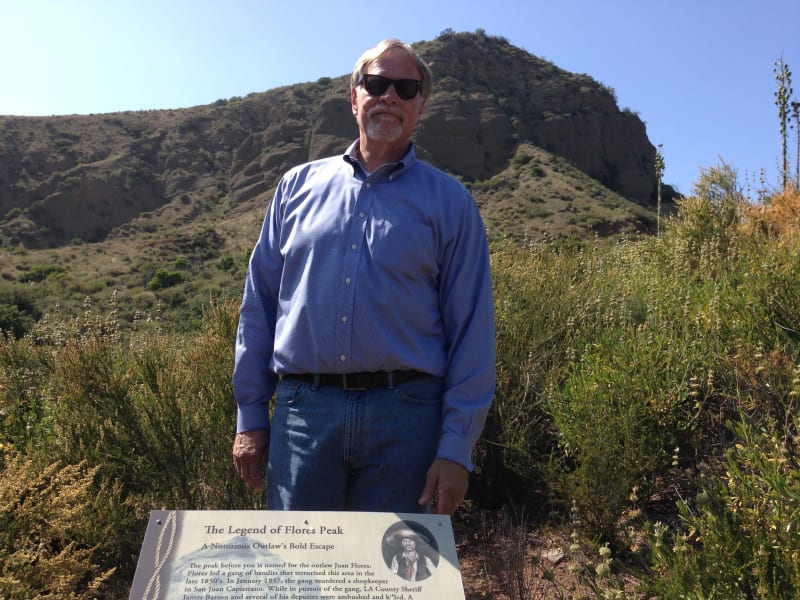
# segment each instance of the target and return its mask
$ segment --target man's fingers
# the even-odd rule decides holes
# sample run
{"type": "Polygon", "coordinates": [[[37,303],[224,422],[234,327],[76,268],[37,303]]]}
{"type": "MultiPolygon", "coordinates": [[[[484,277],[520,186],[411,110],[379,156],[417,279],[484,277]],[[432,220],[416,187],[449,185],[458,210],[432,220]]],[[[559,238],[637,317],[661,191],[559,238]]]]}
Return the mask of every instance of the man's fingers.
{"type": "Polygon", "coordinates": [[[254,460],[249,459],[245,459],[241,457],[234,457],[234,465],[236,473],[243,479],[248,486],[258,491],[264,488],[263,479],[263,467],[264,461],[258,458],[254,460]]]}
{"type": "Polygon", "coordinates": [[[248,486],[258,491],[264,488],[263,473],[267,458],[268,448],[268,432],[264,430],[255,430],[238,433],[235,437],[232,452],[235,471],[245,482],[248,486]]]}
{"type": "Polygon", "coordinates": [[[435,510],[436,514],[452,515],[464,499],[463,495],[457,497],[457,496],[449,491],[442,491],[439,495],[435,510]]]}
{"type": "Polygon", "coordinates": [[[468,484],[468,472],[466,468],[459,464],[446,459],[435,459],[427,473],[425,486],[421,496],[418,501],[420,505],[424,506],[434,501],[434,511],[438,514],[445,514],[452,515],[464,499],[468,484]]]}
{"type": "Polygon", "coordinates": [[[430,469],[427,474],[424,488],[418,502],[419,506],[425,506],[431,503],[436,492],[437,483],[438,483],[435,473],[430,469]]]}

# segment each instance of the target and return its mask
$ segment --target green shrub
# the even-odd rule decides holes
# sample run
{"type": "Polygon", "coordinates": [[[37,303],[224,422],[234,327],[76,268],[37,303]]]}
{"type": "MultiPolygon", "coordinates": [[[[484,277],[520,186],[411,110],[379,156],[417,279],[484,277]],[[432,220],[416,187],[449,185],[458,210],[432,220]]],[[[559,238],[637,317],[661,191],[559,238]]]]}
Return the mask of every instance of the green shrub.
{"type": "Polygon", "coordinates": [[[570,282],[580,263],[574,255],[557,255],[545,247],[528,248],[505,242],[495,242],[491,247],[496,320],[497,383],[494,402],[490,411],[483,438],[479,444],[476,459],[477,476],[473,481],[471,492],[487,504],[502,502],[511,494],[524,493],[525,483],[540,478],[552,444],[552,430],[543,403],[543,393],[563,367],[563,341],[569,334],[569,319],[575,297],[570,282]]]}
{"type": "Polygon", "coordinates": [[[29,293],[13,288],[0,287],[0,334],[11,335],[18,339],[24,336],[41,316],[41,312],[29,293]]]}
{"type": "Polygon", "coordinates": [[[722,260],[735,248],[734,241],[738,236],[746,200],[737,179],[736,171],[727,164],[723,163],[718,166],[704,170],[694,187],[694,194],[678,201],[678,213],[676,217],[667,221],[667,230],[675,241],[679,241],[687,247],[687,256],[692,267],[698,267],[703,253],[713,252],[722,260]]]}
{"type": "Polygon", "coordinates": [[[217,264],[218,268],[224,271],[229,272],[235,272],[237,266],[234,257],[227,255],[223,255],[219,260],[217,264]]]}
{"type": "MultiPolygon", "coordinates": [[[[652,527],[649,542],[653,575],[648,591],[662,598],[723,598],[727,599],[772,598],[776,599],[800,597],[800,532],[797,525],[800,520],[800,469],[793,457],[798,450],[796,442],[783,425],[769,422],[758,425],[749,422],[745,416],[743,421],[731,427],[739,442],[727,452],[723,477],[706,477],[694,503],[682,501],[678,504],[684,527],[676,534],[659,525],[652,527]]],[[[789,429],[795,433],[800,422],[795,412],[789,429]]]]}
{"type": "Polygon", "coordinates": [[[173,266],[177,269],[186,269],[190,266],[189,262],[186,257],[180,257],[176,258],[173,262],[173,266]]]}
{"type": "Polygon", "coordinates": [[[41,312],[37,306],[35,301],[30,293],[13,287],[0,286],[0,334],[10,334],[16,338],[21,338],[31,329],[33,325],[41,316],[41,312]]]}
{"type": "Polygon", "coordinates": [[[33,319],[30,314],[24,313],[16,304],[0,304],[0,333],[12,335],[17,338],[21,337],[29,330],[33,323],[33,319]]]}
{"type": "Polygon", "coordinates": [[[101,464],[105,475],[124,482],[126,490],[152,498],[155,505],[179,508],[224,507],[233,505],[243,489],[235,482],[224,482],[231,477],[229,456],[234,410],[230,380],[232,353],[231,309],[226,305],[211,309],[205,320],[206,328],[188,340],[149,333],[137,334],[128,346],[112,332],[96,329],[83,333],[80,339],[68,343],[56,357],[51,393],[59,402],[58,416],[53,420],[55,451],[67,464],[85,460],[92,464],[101,464]],[[226,320],[223,327],[217,320],[226,320]]]}
{"type": "Polygon", "coordinates": [[[49,379],[53,368],[51,351],[39,345],[29,338],[19,339],[6,339],[0,336],[0,447],[6,450],[27,451],[42,432],[43,422],[47,410],[46,383],[49,379]]]}
{"type": "Polygon", "coordinates": [[[58,265],[52,264],[37,264],[28,269],[20,278],[20,282],[40,282],[55,274],[64,273],[64,268],[58,265]]]}
{"type": "Polygon", "coordinates": [[[178,509],[230,509],[263,507],[261,495],[247,491],[229,465],[235,413],[230,377],[238,309],[236,302],[207,306],[202,329],[186,336],[158,334],[159,322],[141,322],[132,337],[123,336],[111,315],[86,315],[83,320],[64,323],[42,320],[31,338],[0,341],[0,455],[9,463],[0,480],[0,519],[14,524],[0,549],[5,571],[0,574],[0,596],[21,599],[47,593],[66,598],[123,597],[133,574],[148,510],[167,506],[178,509]],[[40,540],[44,534],[54,537],[52,563],[35,563],[23,558],[31,555],[21,539],[40,540]],[[59,502],[70,504],[61,521],[52,519],[59,502]],[[25,506],[10,500],[29,497],[25,506]],[[19,470],[35,472],[44,482],[19,470]],[[55,572],[64,568],[57,585],[55,572]],[[20,463],[13,457],[25,451],[20,463]]]}
{"type": "Polygon", "coordinates": [[[183,274],[177,271],[169,271],[163,268],[157,268],[153,276],[147,284],[147,288],[154,291],[159,290],[177,285],[183,282],[185,279],[183,274]]]}
{"type": "Polygon", "coordinates": [[[552,476],[552,482],[579,512],[589,534],[610,541],[616,540],[619,518],[630,505],[629,496],[637,488],[644,497],[648,497],[655,476],[670,465],[674,448],[681,445],[697,409],[690,396],[690,376],[702,369],[701,357],[693,356],[690,346],[676,352],[669,339],[661,338],[658,332],[605,332],[573,365],[562,386],[553,389],[548,404],[558,435],[559,446],[563,454],[560,462],[561,470],[552,476]]]}

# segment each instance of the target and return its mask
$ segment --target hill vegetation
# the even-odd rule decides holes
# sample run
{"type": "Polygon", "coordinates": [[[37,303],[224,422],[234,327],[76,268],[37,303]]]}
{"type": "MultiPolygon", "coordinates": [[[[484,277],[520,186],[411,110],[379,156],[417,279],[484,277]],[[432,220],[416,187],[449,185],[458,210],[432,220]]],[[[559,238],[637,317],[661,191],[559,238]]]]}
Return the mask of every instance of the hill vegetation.
{"type": "MultiPolygon", "coordinates": [[[[107,305],[116,294],[121,319],[128,323],[160,313],[171,313],[182,328],[196,327],[208,299],[239,297],[243,270],[269,199],[280,175],[291,165],[343,150],[357,134],[349,103],[347,75],[177,110],[38,118],[0,117],[0,244],[7,259],[0,261],[0,281],[16,295],[30,293],[40,313],[82,314],[84,300],[107,305]]],[[[472,190],[493,238],[543,239],[654,231],[656,199],[655,150],[638,115],[618,108],[612,90],[584,75],[572,74],[509,44],[503,38],[447,31],[435,40],[417,45],[434,70],[436,83],[415,137],[419,155],[460,178],[472,190]]],[[[665,187],[665,212],[669,210],[672,191],[665,187]]]]}
{"type": "MultiPolygon", "coordinates": [[[[43,118],[0,117],[0,232],[7,247],[41,248],[81,242],[96,242],[137,231],[127,226],[143,212],[156,211],[162,225],[186,224],[218,207],[217,218],[251,200],[248,209],[264,205],[282,172],[295,164],[341,151],[357,134],[349,103],[348,74],[187,109],[43,118]]],[[[654,207],[656,186],[654,150],[637,115],[617,107],[613,91],[585,75],[568,73],[493,36],[444,32],[437,40],[417,44],[435,73],[435,85],[416,135],[418,150],[429,161],[469,182],[486,180],[506,169],[520,144],[531,144],[570,162],[577,170],[635,204],[654,207]]]]}
{"type": "MultiPolygon", "coordinates": [[[[800,195],[787,192],[756,208],[745,201],[729,168],[709,169],[660,236],[563,244],[556,240],[522,245],[503,239],[491,244],[497,313],[498,385],[495,403],[477,457],[471,490],[471,511],[455,518],[461,532],[480,512],[521,505],[534,520],[516,524],[566,529],[574,535],[566,558],[586,590],[662,597],[789,598],[799,593],[797,499],[800,489],[796,458],[800,387],[800,195]]],[[[198,331],[167,334],[168,324],[157,319],[136,321],[132,334],[123,334],[116,305],[87,306],[81,319],[42,318],[25,337],[0,340],[0,389],[2,393],[0,505],[2,563],[0,590],[9,599],[51,594],[66,598],[125,597],[149,510],[165,506],[182,509],[258,509],[263,499],[244,489],[229,466],[234,410],[230,381],[237,302],[209,302],[198,331]]],[[[488,589],[488,597],[526,598],[518,588],[542,577],[553,580],[551,593],[567,593],[548,567],[523,555],[513,580],[505,563],[467,583],[467,589],[488,589]]]]}

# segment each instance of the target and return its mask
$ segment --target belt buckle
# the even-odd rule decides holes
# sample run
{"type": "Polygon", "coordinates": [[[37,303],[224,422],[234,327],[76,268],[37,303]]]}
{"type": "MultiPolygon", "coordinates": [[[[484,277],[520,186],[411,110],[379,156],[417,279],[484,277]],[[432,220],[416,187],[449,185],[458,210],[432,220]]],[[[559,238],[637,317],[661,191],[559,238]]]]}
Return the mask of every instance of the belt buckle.
{"type": "Polygon", "coordinates": [[[362,391],[368,389],[365,387],[352,387],[348,385],[347,380],[347,374],[342,374],[342,387],[344,391],[362,391]]]}

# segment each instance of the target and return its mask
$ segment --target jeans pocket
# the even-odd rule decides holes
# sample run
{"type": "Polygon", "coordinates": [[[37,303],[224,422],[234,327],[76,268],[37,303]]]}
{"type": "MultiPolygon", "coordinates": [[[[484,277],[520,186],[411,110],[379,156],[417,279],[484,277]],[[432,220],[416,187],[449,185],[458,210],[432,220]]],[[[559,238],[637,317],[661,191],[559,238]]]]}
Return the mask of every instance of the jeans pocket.
{"type": "Polygon", "coordinates": [[[441,403],[445,388],[443,378],[427,377],[399,385],[395,390],[396,397],[406,402],[413,404],[437,404],[441,403]]]}
{"type": "Polygon", "coordinates": [[[309,385],[301,382],[281,380],[276,391],[276,407],[285,406],[294,406],[300,403],[309,390],[309,385]]]}

